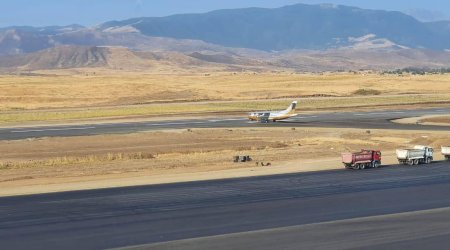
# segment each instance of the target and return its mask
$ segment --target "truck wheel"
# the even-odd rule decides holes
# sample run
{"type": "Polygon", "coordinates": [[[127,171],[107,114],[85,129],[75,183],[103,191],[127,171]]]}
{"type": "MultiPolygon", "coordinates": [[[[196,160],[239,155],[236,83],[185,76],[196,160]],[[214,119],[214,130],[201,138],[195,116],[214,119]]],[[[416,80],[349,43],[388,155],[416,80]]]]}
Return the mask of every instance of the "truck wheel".
{"type": "Polygon", "coordinates": [[[414,165],[414,160],[409,160],[408,163],[409,167],[410,166],[414,165]]]}
{"type": "Polygon", "coordinates": [[[360,170],[364,170],[366,168],[365,164],[360,164],[360,170]]]}
{"type": "Polygon", "coordinates": [[[428,157],[426,160],[426,164],[430,164],[432,162],[431,158],[428,157]]]}
{"type": "Polygon", "coordinates": [[[360,169],[360,165],[358,164],[357,163],[354,167],[355,170],[359,170],[360,169]]]}
{"type": "Polygon", "coordinates": [[[414,160],[414,165],[419,165],[419,159],[415,159],[417,160],[414,160]]]}
{"type": "Polygon", "coordinates": [[[378,168],[380,166],[380,162],[376,161],[373,163],[373,168],[378,168]]]}

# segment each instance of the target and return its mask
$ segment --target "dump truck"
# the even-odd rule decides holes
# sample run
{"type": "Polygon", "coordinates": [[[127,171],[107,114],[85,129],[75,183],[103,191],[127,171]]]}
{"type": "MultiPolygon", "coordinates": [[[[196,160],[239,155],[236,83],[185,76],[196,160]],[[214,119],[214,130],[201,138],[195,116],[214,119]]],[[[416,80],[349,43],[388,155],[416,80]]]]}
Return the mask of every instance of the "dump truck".
{"type": "Polygon", "coordinates": [[[397,157],[399,164],[409,165],[430,164],[433,160],[433,152],[434,152],[433,148],[425,146],[418,145],[411,149],[397,149],[396,152],[397,157]]]}
{"type": "Polygon", "coordinates": [[[444,145],[441,149],[441,151],[445,158],[449,161],[450,161],[450,146],[444,147],[444,145]]]}
{"type": "Polygon", "coordinates": [[[368,168],[378,168],[381,164],[381,152],[378,150],[366,150],[364,149],[359,152],[353,153],[342,153],[342,161],[346,169],[355,169],[360,170],[368,168]]]}

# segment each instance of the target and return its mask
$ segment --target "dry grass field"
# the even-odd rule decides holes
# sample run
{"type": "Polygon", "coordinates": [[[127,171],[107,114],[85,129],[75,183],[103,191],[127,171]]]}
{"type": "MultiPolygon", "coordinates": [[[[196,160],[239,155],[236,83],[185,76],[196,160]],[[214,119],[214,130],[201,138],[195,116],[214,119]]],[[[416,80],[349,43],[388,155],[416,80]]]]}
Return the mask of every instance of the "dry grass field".
{"type": "MultiPolygon", "coordinates": [[[[244,116],[245,112],[257,110],[276,110],[285,109],[293,99],[284,99],[282,100],[235,101],[224,102],[220,101],[214,102],[187,103],[148,104],[142,105],[103,107],[97,107],[85,109],[30,110],[0,112],[0,124],[22,124],[26,122],[35,122],[42,121],[46,122],[59,121],[68,121],[87,120],[109,118],[127,118],[134,119],[141,118],[158,117],[170,115],[187,115],[194,116],[211,114],[211,115],[240,113],[238,114],[244,116]]],[[[299,112],[313,111],[354,110],[369,109],[377,108],[377,110],[403,107],[408,106],[421,107],[438,105],[445,105],[450,103],[450,95],[404,95],[400,96],[374,96],[352,97],[320,98],[299,98],[299,112]]]]}
{"type": "Polygon", "coordinates": [[[89,76],[0,76],[0,110],[22,110],[42,108],[55,108],[111,105],[129,105],[162,102],[240,100],[273,99],[320,95],[331,96],[350,96],[355,92],[362,89],[371,89],[379,91],[381,95],[410,94],[450,94],[450,75],[405,76],[370,74],[326,74],[322,75],[306,74],[234,74],[220,73],[207,76],[203,75],[140,75],[136,74],[89,76]]]}
{"type": "Polygon", "coordinates": [[[58,71],[61,75],[25,76],[0,76],[0,122],[14,122],[83,119],[108,117],[207,112],[242,112],[254,110],[285,108],[290,99],[300,99],[302,110],[310,110],[366,106],[413,104],[450,104],[450,75],[400,76],[395,75],[335,73],[331,74],[307,74],[279,73],[275,74],[227,73],[177,75],[124,73],[120,74],[92,73],[73,75],[65,75],[58,71]]]}

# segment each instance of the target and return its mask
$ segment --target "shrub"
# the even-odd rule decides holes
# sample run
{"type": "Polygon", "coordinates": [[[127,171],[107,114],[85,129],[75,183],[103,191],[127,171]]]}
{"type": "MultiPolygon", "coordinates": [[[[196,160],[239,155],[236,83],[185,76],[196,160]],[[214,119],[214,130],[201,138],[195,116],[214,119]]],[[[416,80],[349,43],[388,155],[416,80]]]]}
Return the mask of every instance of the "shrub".
{"type": "Polygon", "coordinates": [[[364,96],[373,95],[380,95],[381,93],[380,91],[372,89],[359,89],[355,91],[351,94],[356,95],[364,96]]]}

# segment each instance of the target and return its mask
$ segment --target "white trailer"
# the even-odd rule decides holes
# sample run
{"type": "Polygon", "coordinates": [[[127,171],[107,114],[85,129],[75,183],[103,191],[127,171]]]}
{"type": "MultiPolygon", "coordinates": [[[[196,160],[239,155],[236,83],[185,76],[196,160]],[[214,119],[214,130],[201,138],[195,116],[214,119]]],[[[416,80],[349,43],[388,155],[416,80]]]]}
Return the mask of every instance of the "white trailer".
{"type": "Polygon", "coordinates": [[[441,149],[441,151],[445,158],[449,161],[450,161],[450,146],[446,147],[443,146],[441,149]]]}
{"type": "Polygon", "coordinates": [[[397,149],[396,151],[398,162],[401,164],[415,165],[422,164],[430,164],[433,160],[433,152],[434,152],[433,148],[432,148],[425,146],[416,146],[412,149],[397,149]]]}

